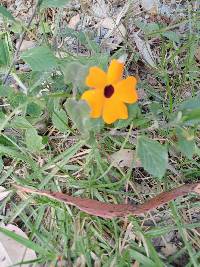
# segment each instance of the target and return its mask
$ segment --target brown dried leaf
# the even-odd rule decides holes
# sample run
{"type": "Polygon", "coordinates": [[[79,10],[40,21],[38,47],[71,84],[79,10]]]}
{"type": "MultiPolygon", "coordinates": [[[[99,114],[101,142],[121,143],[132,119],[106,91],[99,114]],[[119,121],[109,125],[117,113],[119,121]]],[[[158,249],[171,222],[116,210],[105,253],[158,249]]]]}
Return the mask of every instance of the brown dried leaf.
{"type": "Polygon", "coordinates": [[[72,29],[76,29],[77,24],[80,22],[80,15],[78,14],[74,16],[70,19],[70,20],[68,24],[68,27],[72,29]]]}
{"type": "Polygon", "coordinates": [[[114,167],[129,167],[133,166],[133,151],[129,149],[122,149],[116,152],[111,155],[110,156],[110,160],[114,167]]]}
{"type": "Polygon", "coordinates": [[[150,47],[149,43],[148,43],[140,38],[137,33],[134,33],[134,40],[137,47],[141,56],[151,67],[155,68],[155,66],[156,66],[154,57],[150,47]]]}
{"type": "Polygon", "coordinates": [[[116,152],[111,155],[110,155],[109,159],[111,163],[112,163],[114,167],[122,167],[120,168],[127,167],[131,168],[134,167],[141,167],[141,162],[137,159],[135,155],[135,151],[134,151],[130,149],[120,149],[120,150],[116,152]]]}
{"type": "Polygon", "coordinates": [[[144,10],[148,12],[152,15],[157,15],[158,13],[159,1],[157,0],[142,0],[141,3],[142,6],[144,10]]]}
{"type": "MultiPolygon", "coordinates": [[[[23,40],[21,47],[20,45],[20,50],[18,51],[22,52],[28,49],[33,48],[36,46],[36,42],[34,41],[23,40]]],[[[19,39],[16,44],[16,49],[18,49],[19,43],[19,39]]]]}
{"type": "Polygon", "coordinates": [[[196,50],[195,56],[200,63],[200,48],[199,46],[196,50]]]}
{"type": "Polygon", "coordinates": [[[140,265],[140,263],[136,261],[132,264],[132,267],[139,267],[140,265]]]}
{"type": "Polygon", "coordinates": [[[19,190],[23,192],[29,193],[33,193],[42,196],[44,196],[72,205],[89,214],[99,216],[104,218],[108,218],[121,217],[129,215],[140,215],[146,212],[148,212],[168,202],[177,198],[178,197],[183,196],[189,193],[194,192],[200,194],[200,183],[195,183],[193,184],[186,184],[182,186],[167,192],[164,192],[142,204],[135,206],[128,204],[115,204],[105,203],[97,200],[75,197],[65,194],[58,192],[54,192],[44,191],[27,188],[17,185],[14,186],[19,190]]]}
{"type": "Polygon", "coordinates": [[[119,44],[123,41],[126,35],[126,29],[122,23],[120,23],[120,20],[117,24],[116,22],[117,21],[110,17],[107,17],[103,19],[95,26],[100,28],[102,27],[108,29],[108,30],[104,37],[104,42],[104,46],[112,50],[117,48],[119,44]],[[105,39],[106,40],[108,41],[105,42],[105,39]]]}
{"type": "MultiPolygon", "coordinates": [[[[2,233],[0,233],[0,266],[3,267],[12,266],[22,261],[29,261],[34,260],[37,258],[35,252],[32,250],[27,248],[21,244],[2,233]]],[[[1,224],[1,228],[2,227],[19,235],[23,237],[28,239],[27,235],[18,227],[14,225],[10,224],[6,225],[6,226],[1,224]]],[[[29,264],[24,264],[22,265],[28,267],[31,265],[29,264]]]]}
{"type": "Polygon", "coordinates": [[[200,194],[200,183],[198,183],[194,189],[193,191],[198,194],[200,194]]]}
{"type": "Polygon", "coordinates": [[[8,196],[11,191],[10,190],[6,190],[4,187],[0,186],[0,201],[1,201],[8,196]]]}
{"type": "Polygon", "coordinates": [[[114,19],[110,17],[106,17],[106,18],[102,20],[99,24],[99,26],[109,29],[108,33],[106,34],[104,38],[108,38],[112,35],[114,34],[115,35],[119,35],[119,37],[118,37],[120,40],[121,41],[126,34],[126,30],[123,24],[122,23],[118,23],[118,25],[115,20],[112,20],[114,19]]]}
{"type": "Polygon", "coordinates": [[[171,243],[168,243],[164,246],[166,247],[162,247],[161,250],[163,254],[167,257],[174,254],[177,250],[178,249],[176,245],[171,243]]]}
{"type": "Polygon", "coordinates": [[[85,257],[83,254],[79,256],[76,260],[74,264],[74,267],[85,267],[86,266],[86,262],[85,257]]]}
{"type": "Polygon", "coordinates": [[[104,0],[97,0],[95,4],[93,4],[91,8],[93,16],[99,18],[104,18],[108,16],[109,12],[109,8],[107,4],[106,4],[104,0]]]}

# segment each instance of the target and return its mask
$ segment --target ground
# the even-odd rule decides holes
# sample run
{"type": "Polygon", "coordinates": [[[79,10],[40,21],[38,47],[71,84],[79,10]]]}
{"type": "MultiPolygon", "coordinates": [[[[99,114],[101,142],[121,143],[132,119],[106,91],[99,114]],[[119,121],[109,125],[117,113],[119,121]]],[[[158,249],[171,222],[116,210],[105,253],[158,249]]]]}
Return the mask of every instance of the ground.
{"type": "MultiPolygon", "coordinates": [[[[185,183],[197,182],[199,178],[199,126],[190,122],[182,127],[174,126],[178,119],[178,107],[185,100],[199,96],[200,77],[199,72],[200,57],[199,34],[199,1],[122,1],[90,0],[70,1],[63,7],[49,7],[54,1],[45,0],[43,8],[35,9],[36,1],[12,0],[0,2],[10,12],[17,22],[5,15],[0,17],[1,40],[8,48],[7,63],[0,62],[1,125],[0,148],[1,157],[0,166],[1,172],[0,183],[2,190],[10,190],[7,195],[0,196],[0,217],[2,225],[12,224],[22,230],[28,238],[24,245],[37,253],[32,266],[172,266],[179,267],[200,266],[200,204],[198,195],[192,194],[179,198],[140,216],[128,216],[120,218],[104,219],[81,211],[75,207],[44,197],[17,191],[14,184],[40,189],[63,192],[78,197],[84,197],[110,203],[130,203],[134,205],[142,203],[164,191],[175,188],[185,183]],[[89,125],[74,123],[84,111],[77,108],[75,112],[75,119],[66,108],[66,100],[72,96],[78,100],[85,89],[84,80],[90,66],[97,65],[105,69],[111,58],[123,58],[126,62],[125,75],[133,75],[137,78],[139,99],[137,107],[133,107],[130,119],[113,125],[106,125],[87,141],[89,125]],[[168,167],[163,177],[157,178],[148,172],[136,157],[137,137],[144,135],[168,147],[168,167]],[[42,46],[41,54],[31,57],[30,50],[42,46]],[[177,141],[179,134],[188,140],[187,148],[177,141]],[[54,57],[60,60],[59,67],[54,57]],[[7,92],[2,93],[2,88],[6,88],[7,92]],[[128,150],[132,153],[130,158],[128,150]]],[[[63,0],[57,0],[57,4],[63,6],[63,0]]],[[[193,119],[198,120],[200,116],[198,112],[193,119]]],[[[99,128],[99,123],[92,128],[99,128]]]]}

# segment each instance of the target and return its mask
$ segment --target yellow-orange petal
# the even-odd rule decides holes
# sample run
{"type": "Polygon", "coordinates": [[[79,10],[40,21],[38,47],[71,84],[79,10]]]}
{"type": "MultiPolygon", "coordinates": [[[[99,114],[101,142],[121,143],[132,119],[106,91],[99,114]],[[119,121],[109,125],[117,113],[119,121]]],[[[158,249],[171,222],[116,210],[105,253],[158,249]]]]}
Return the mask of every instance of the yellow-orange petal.
{"type": "Polygon", "coordinates": [[[137,81],[135,77],[131,76],[130,76],[125,79],[119,82],[115,85],[115,93],[116,97],[120,99],[122,101],[126,103],[135,103],[138,99],[137,90],[136,92],[136,87],[137,81]]]}
{"type": "Polygon", "coordinates": [[[109,66],[107,74],[107,84],[114,84],[118,82],[122,79],[124,67],[124,64],[119,61],[114,59],[115,60],[112,60],[109,66]]]}
{"type": "Polygon", "coordinates": [[[128,111],[126,105],[121,101],[120,101],[115,97],[107,99],[106,98],[103,107],[103,112],[102,117],[103,115],[103,120],[108,124],[110,124],[114,122],[119,119],[127,119],[128,117],[128,111]]]}
{"type": "Polygon", "coordinates": [[[90,116],[93,118],[97,118],[101,116],[102,112],[103,104],[103,95],[102,90],[98,90],[92,89],[94,90],[89,90],[85,91],[81,97],[81,99],[86,101],[88,104],[91,110],[90,116]]]}
{"type": "Polygon", "coordinates": [[[87,77],[86,78],[85,82],[88,87],[91,87],[97,89],[95,88],[100,88],[105,87],[106,83],[106,73],[98,67],[92,67],[89,69],[89,73],[87,77]]]}

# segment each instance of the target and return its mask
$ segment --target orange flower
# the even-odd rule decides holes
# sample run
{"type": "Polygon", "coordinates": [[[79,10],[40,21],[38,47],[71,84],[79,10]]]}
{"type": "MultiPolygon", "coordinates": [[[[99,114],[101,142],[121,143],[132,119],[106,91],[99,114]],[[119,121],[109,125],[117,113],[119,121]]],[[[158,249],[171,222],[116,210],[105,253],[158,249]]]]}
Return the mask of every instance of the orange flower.
{"type": "Polygon", "coordinates": [[[135,77],[129,76],[126,79],[122,80],[122,77],[124,68],[124,64],[117,60],[112,60],[108,69],[107,73],[97,67],[91,67],[88,75],[86,78],[86,85],[92,89],[85,91],[82,96],[81,99],[87,102],[91,110],[90,116],[93,118],[98,118],[102,116],[104,121],[109,124],[114,122],[119,119],[128,119],[128,112],[127,107],[125,103],[131,104],[136,102],[138,98],[136,88],[137,81],[135,77]]]}

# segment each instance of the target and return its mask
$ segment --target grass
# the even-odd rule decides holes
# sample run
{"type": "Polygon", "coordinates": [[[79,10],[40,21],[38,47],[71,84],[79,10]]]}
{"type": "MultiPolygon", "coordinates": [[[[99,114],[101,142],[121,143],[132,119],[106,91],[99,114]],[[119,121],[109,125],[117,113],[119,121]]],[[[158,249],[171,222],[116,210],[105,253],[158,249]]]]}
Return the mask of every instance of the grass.
{"type": "MultiPolygon", "coordinates": [[[[149,41],[154,40],[155,36],[159,36],[159,43],[152,46],[153,51],[157,56],[156,70],[149,68],[147,63],[144,63],[136,48],[124,40],[121,50],[127,52],[139,74],[141,73],[139,87],[145,91],[145,97],[140,100],[140,107],[144,116],[143,120],[133,120],[118,131],[116,135],[111,133],[113,127],[105,127],[96,137],[95,142],[89,143],[81,138],[80,134],[69,118],[64,133],[57,130],[51,119],[53,107],[62,102],[68,97],[72,95],[72,85],[66,86],[63,81],[63,77],[49,75],[45,72],[15,73],[15,78],[28,88],[28,101],[17,106],[15,96],[3,98],[2,112],[7,116],[1,122],[0,128],[1,132],[0,149],[4,165],[1,170],[0,185],[11,189],[14,182],[26,186],[30,186],[40,189],[70,193],[74,196],[87,197],[107,202],[120,203],[127,201],[137,204],[165,190],[176,187],[184,182],[199,180],[199,154],[190,159],[177,153],[176,143],[173,139],[176,130],[169,123],[178,104],[187,98],[187,93],[193,97],[198,93],[199,83],[199,71],[194,52],[199,44],[199,13],[188,10],[186,4],[184,24],[187,24],[186,30],[180,34],[180,44],[158,34],[169,31],[175,31],[176,27],[181,25],[180,21],[176,21],[169,26],[163,27],[160,31],[143,33],[143,38],[149,41]],[[168,142],[169,146],[170,166],[162,180],[153,178],[141,168],[126,168],[114,167],[107,156],[123,148],[135,150],[137,133],[143,133],[162,142],[168,142]],[[27,148],[25,136],[25,128],[12,126],[13,118],[27,113],[30,103],[37,103],[29,114],[30,122],[43,138],[43,147],[38,153],[27,148]],[[42,108],[41,119],[31,114],[42,108]],[[148,74],[155,79],[156,85],[149,85],[148,74]],[[65,89],[54,90],[60,86],[65,89]],[[43,90],[42,94],[38,95],[43,90]]],[[[37,260],[32,263],[44,266],[143,266],[147,267],[172,266],[200,267],[199,238],[199,216],[200,204],[193,195],[174,201],[155,211],[140,217],[129,217],[117,219],[104,219],[86,214],[73,207],[62,204],[47,198],[18,193],[14,189],[12,193],[0,203],[0,218],[2,222],[16,224],[28,235],[29,241],[0,227],[0,231],[37,252],[37,260]],[[176,248],[174,252],[168,256],[166,251],[162,252],[161,247],[166,248],[166,244],[174,244],[176,248]],[[156,244],[158,240],[161,245],[156,244]]],[[[49,45],[50,34],[45,33],[45,16],[45,12],[40,17],[41,29],[33,24],[32,35],[35,35],[39,45],[41,39],[49,45]],[[39,30],[44,32],[39,35],[39,30]]],[[[86,38],[87,45],[83,46],[86,51],[96,56],[94,41],[86,38]]],[[[55,16],[57,35],[63,32],[59,28],[59,23],[62,19],[62,13],[53,11],[55,16]]],[[[190,127],[195,134],[197,148],[199,145],[199,127],[190,127]]],[[[6,25],[4,29],[11,40],[13,34],[6,25]]],[[[66,45],[63,49],[66,55],[72,52],[66,45]]],[[[81,55],[79,51],[72,56],[78,59],[81,55]]],[[[79,32],[77,44],[81,46],[80,41],[81,36],[79,32]]],[[[31,29],[25,29],[29,34],[31,29]]]]}

